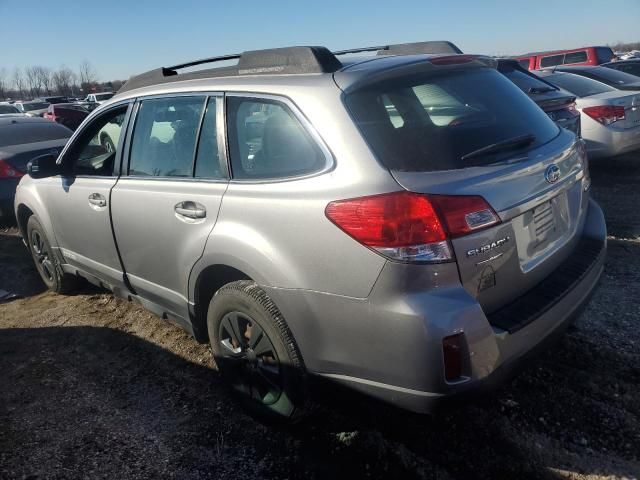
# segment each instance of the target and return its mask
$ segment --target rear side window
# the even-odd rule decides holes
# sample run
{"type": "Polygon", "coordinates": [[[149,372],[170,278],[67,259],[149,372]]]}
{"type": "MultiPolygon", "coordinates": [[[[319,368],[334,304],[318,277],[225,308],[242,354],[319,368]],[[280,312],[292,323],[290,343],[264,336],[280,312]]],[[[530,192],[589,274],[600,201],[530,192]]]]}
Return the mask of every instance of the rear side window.
{"type": "Polygon", "coordinates": [[[565,54],[560,54],[562,55],[557,55],[549,56],[541,58],[540,65],[542,68],[560,65],[563,63],[564,55],[565,54]]]}
{"type": "Polygon", "coordinates": [[[578,63],[587,62],[588,58],[587,53],[586,51],[577,51],[579,52],[574,52],[565,54],[564,60],[564,64],[573,64],[578,63]]]}
{"type": "Polygon", "coordinates": [[[72,131],[65,127],[57,123],[48,121],[40,122],[17,122],[0,126],[0,147],[12,145],[17,145],[36,142],[40,142],[68,138],[72,135],[72,131]]]}
{"type": "MultiPolygon", "coordinates": [[[[637,76],[640,76],[640,62],[634,62],[636,63],[632,63],[617,65],[615,68],[620,71],[637,76]]],[[[640,81],[640,79],[637,80],[640,81]]]]}
{"type": "Polygon", "coordinates": [[[541,109],[511,82],[495,70],[487,68],[477,68],[398,78],[363,88],[346,96],[346,104],[368,143],[381,162],[390,170],[411,171],[431,171],[463,168],[470,165],[487,164],[502,160],[504,153],[473,158],[472,163],[461,157],[492,144],[526,135],[535,136],[528,149],[550,141],[559,133],[558,128],[541,109]]]}
{"type": "Polygon", "coordinates": [[[595,49],[597,58],[599,64],[604,63],[611,61],[614,56],[614,54],[611,48],[607,47],[596,47],[595,49]]]}
{"type": "Polygon", "coordinates": [[[607,92],[615,91],[615,89],[600,82],[582,76],[566,73],[568,74],[559,73],[546,77],[549,82],[562,88],[579,97],[586,97],[607,92]]]}
{"type": "Polygon", "coordinates": [[[205,104],[205,96],[183,96],[179,97],[142,100],[137,114],[130,152],[129,175],[138,176],[182,177],[192,177],[194,157],[198,128],[205,104]]]}
{"type": "Polygon", "coordinates": [[[326,160],[324,154],[294,114],[284,103],[266,99],[242,97],[228,97],[227,102],[227,114],[229,145],[233,179],[273,179],[304,175],[321,170],[324,166],[326,160]]]}

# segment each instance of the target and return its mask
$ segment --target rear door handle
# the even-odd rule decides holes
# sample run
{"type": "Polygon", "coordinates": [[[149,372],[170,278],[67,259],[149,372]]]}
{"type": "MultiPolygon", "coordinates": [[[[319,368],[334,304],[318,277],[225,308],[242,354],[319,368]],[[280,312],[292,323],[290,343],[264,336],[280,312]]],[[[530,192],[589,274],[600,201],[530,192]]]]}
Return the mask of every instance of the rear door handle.
{"type": "Polygon", "coordinates": [[[174,209],[177,215],[191,219],[201,219],[206,217],[206,208],[202,205],[198,203],[191,201],[184,201],[186,202],[181,202],[175,205],[174,209]]]}
{"type": "Polygon", "coordinates": [[[88,198],[88,199],[90,206],[95,207],[105,207],[107,206],[107,202],[106,198],[102,195],[98,193],[92,193],[88,198]]]}

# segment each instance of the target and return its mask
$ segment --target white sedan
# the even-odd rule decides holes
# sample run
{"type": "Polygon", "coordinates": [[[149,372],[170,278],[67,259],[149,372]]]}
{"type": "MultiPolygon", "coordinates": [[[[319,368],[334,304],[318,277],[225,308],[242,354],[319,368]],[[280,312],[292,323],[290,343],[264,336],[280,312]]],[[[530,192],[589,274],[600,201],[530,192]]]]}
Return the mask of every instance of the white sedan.
{"type": "Polygon", "coordinates": [[[617,155],[640,149],[640,91],[628,91],[618,90],[598,81],[571,73],[540,71],[536,73],[547,81],[576,95],[576,107],[581,113],[581,134],[586,143],[587,151],[590,159],[617,155]]]}

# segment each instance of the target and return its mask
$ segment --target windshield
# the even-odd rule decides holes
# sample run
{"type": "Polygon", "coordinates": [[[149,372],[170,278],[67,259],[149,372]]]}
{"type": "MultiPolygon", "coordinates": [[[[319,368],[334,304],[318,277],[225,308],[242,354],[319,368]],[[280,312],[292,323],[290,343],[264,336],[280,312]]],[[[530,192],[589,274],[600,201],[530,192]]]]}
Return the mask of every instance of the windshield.
{"type": "Polygon", "coordinates": [[[517,86],[526,93],[541,93],[546,91],[555,90],[555,88],[534,76],[523,71],[511,65],[500,65],[498,70],[513,82],[517,86]]]}
{"type": "Polygon", "coordinates": [[[24,111],[28,111],[39,110],[48,108],[49,104],[50,103],[42,102],[39,102],[35,103],[26,103],[22,104],[24,111]]]}
{"type": "Polygon", "coordinates": [[[577,75],[566,73],[557,73],[546,77],[550,82],[562,88],[579,97],[586,97],[602,93],[616,91],[615,89],[609,86],[595,80],[577,75]]]}
{"type": "Polygon", "coordinates": [[[29,122],[25,123],[15,123],[4,125],[0,128],[0,147],[12,145],[17,145],[35,142],[42,142],[51,140],[62,139],[70,137],[72,133],[69,129],[55,122],[43,121],[44,122],[33,123],[29,122]]]}
{"type": "Polygon", "coordinates": [[[11,114],[20,113],[20,111],[15,107],[11,105],[0,105],[0,114],[11,114]]]}
{"type": "Polygon", "coordinates": [[[620,85],[635,84],[639,82],[639,80],[636,76],[613,69],[605,67],[595,67],[584,72],[588,76],[597,80],[600,80],[611,85],[620,85]]]}
{"type": "Polygon", "coordinates": [[[355,92],[346,97],[346,103],[364,136],[381,162],[391,170],[408,171],[431,171],[463,168],[471,165],[461,157],[490,145],[525,136],[535,137],[531,142],[514,144],[512,149],[500,149],[472,160],[474,165],[494,163],[513,155],[513,151],[537,146],[546,143],[558,135],[559,129],[542,110],[511,82],[495,70],[487,68],[478,68],[419,75],[386,81],[355,92]]]}
{"type": "Polygon", "coordinates": [[[114,95],[114,93],[105,93],[103,94],[97,94],[95,95],[96,99],[100,101],[107,100],[113,97],[114,95]]]}

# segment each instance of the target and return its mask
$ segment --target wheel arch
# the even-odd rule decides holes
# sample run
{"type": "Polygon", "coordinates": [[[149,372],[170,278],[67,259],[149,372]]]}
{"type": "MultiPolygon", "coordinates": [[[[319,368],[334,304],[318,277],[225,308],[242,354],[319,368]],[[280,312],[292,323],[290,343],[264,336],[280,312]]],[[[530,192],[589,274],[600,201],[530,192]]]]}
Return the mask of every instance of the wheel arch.
{"type": "Polygon", "coordinates": [[[193,284],[193,313],[192,324],[194,336],[198,342],[205,343],[209,341],[207,326],[207,309],[212,297],[220,288],[229,283],[240,280],[248,280],[255,281],[252,277],[240,269],[224,264],[214,264],[206,267],[198,273],[193,284]]]}

